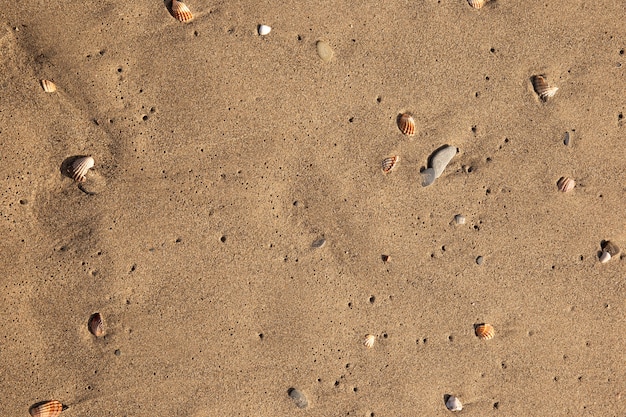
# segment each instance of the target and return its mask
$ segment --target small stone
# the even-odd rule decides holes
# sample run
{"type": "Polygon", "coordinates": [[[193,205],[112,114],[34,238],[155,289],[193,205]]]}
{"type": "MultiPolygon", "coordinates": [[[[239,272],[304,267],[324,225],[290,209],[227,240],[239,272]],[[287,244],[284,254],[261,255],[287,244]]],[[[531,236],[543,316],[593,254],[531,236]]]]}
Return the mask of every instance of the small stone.
{"type": "Polygon", "coordinates": [[[564,140],[563,141],[564,145],[569,146],[571,145],[571,136],[569,132],[565,132],[564,140]]]}
{"type": "Polygon", "coordinates": [[[476,263],[477,265],[481,265],[482,264],[484,260],[483,256],[478,256],[476,259],[476,263]]]}
{"type": "Polygon", "coordinates": [[[327,241],[323,238],[319,238],[321,239],[316,240],[312,243],[312,247],[315,248],[320,248],[324,246],[326,242],[327,241]]]}
{"type": "Polygon", "coordinates": [[[115,356],[119,356],[121,355],[121,351],[120,349],[116,349],[114,352],[115,356]]]}
{"type": "Polygon", "coordinates": [[[391,260],[391,256],[387,255],[381,255],[381,258],[384,263],[390,262],[391,260]]]}
{"type": "Polygon", "coordinates": [[[258,34],[262,36],[268,35],[271,31],[272,28],[271,27],[267,25],[262,24],[258,26],[258,34]]]}
{"type": "Polygon", "coordinates": [[[453,396],[449,396],[446,401],[446,406],[448,410],[453,411],[461,411],[463,407],[461,402],[457,397],[453,396]]]}
{"type": "Polygon", "coordinates": [[[436,178],[434,169],[432,168],[428,168],[421,173],[422,179],[422,187],[426,187],[430,185],[434,182],[436,178]]]}
{"type": "Polygon", "coordinates": [[[458,214],[454,216],[454,223],[457,225],[463,225],[465,224],[466,220],[465,216],[461,215],[462,214],[458,214]]]}
{"type": "Polygon", "coordinates": [[[306,397],[302,392],[295,388],[291,388],[287,391],[289,396],[294,402],[298,408],[306,408],[308,405],[308,401],[306,397]]]}
{"type": "Polygon", "coordinates": [[[431,159],[431,165],[434,171],[435,178],[439,178],[450,161],[455,156],[457,152],[457,148],[452,146],[447,146],[439,150],[434,153],[431,159]]]}
{"type": "Polygon", "coordinates": [[[329,62],[332,58],[334,54],[334,52],[329,43],[325,41],[317,41],[316,46],[317,52],[320,58],[325,62],[329,62]]]}

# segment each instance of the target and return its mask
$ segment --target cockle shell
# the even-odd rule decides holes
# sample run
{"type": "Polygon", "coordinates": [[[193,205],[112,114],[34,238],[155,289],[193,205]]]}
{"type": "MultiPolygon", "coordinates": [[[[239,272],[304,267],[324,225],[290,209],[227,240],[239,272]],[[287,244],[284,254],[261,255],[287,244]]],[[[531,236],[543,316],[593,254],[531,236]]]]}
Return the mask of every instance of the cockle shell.
{"type": "Polygon", "coordinates": [[[545,101],[549,98],[553,97],[559,88],[554,86],[549,86],[548,82],[542,75],[536,75],[530,78],[535,91],[539,96],[541,100],[545,101]]]}
{"type": "Polygon", "coordinates": [[[479,9],[483,7],[488,0],[468,0],[468,4],[472,7],[476,9],[479,9]]]}
{"type": "Polygon", "coordinates": [[[63,404],[56,400],[51,400],[32,407],[29,411],[32,417],[56,417],[60,415],[64,408],[63,404]]]}
{"type": "Polygon", "coordinates": [[[193,19],[193,15],[191,11],[188,6],[184,3],[176,0],[172,0],[172,4],[171,8],[172,14],[176,19],[184,23],[191,21],[193,19]]]}
{"type": "Polygon", "coordinates": [[[400,115],[399,114],[397,122],[399,128],[402,133],[408,136],[414,136],[416,127],[415,125],[415,121],[412,115],[408,113],[404,113],[400,115]]]}
{"type": "Polygon", "coordinates": [[[99,313],[94,313],[90,318],[88,324],[89,330],[94,336],[99,337],[103,336],[104,334],[104,325],[101,314],[99,313]]]}
{"type": "Polygon", "coordinates": [[[93,158],[89,156],[80,157],[75,160],[72,164],[70,171],[73,179],[78,182],[84,182],[86,179],[86,175],[89,169],[93,167],[95,163],[93,158]]]}
{"type": "Polygon", "coordinates": [[[457,397],[453,396],[449,396],[447,400],[446,401],[446,406],[448,410],[453,411],[461,411],[463,407],[461,402],[457,397]]]}
{"type": "Polygon", "coordinates": [[[387,174],[394,169],[397,163],[399,162],[400,158],[399,156],[393,156],[391,157],[385,158],[382,162],[382,170],[383,174],[387,174]]]}
{"type": "Polygon", "coordinates": [[[568,177],[561,177],[557,182],[557,186],[560,192],[568,192],[572,190],[575,186],[575,184],[576,184],[574,180],[568,177]]]}
{"type": "Polygon", "coordinates": [[[41,81],[41,85],[43,89],[46,93],[51,93],[56,92],[57,89],[56,84],[49,80],[43,79],[41,81]]]}
{"type": "Polygon", "coordinates": [[[376,338],[376,336],[371,334],[369,334],[365,336],[364,343],[363,343],[365,347],[370,349],[374,346],[376,338]]]}
{"type": "Polygon", "coordinates": [[[260,24],[257,29],[258,29],[258,34],[262,36],[268,35],[271,31],[272,28],[270,26],[262,24],[260,24]]]}
{"type": "Polygon", "coordinates": [[[475,326],[475,333],[478,338],[482,340],[488,340],[492,339],[495,335],[495,330],[493,326],[489,324],[484,324],[484,323],[475,326]]]}

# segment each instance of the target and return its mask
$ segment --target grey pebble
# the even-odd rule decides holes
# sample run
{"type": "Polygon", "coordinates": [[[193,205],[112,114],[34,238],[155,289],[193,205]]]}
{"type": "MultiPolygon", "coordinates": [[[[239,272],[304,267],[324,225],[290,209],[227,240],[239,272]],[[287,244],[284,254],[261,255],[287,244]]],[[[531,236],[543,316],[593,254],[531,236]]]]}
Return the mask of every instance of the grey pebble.
{"type": "Polygon", "coordinates": [[[433,171],[434,169],[435,178],[439,178],[450,161],[455,156],[457,152],[457,148],[452,146],[447,146],[439,150],[434,153],[431,159],[431,164],[433,171]]]}
{"type": "Polygon", "coordinates": [[[564,140],[563,141],[564,145],[569,146],[571,145],[571,136],[569,132],[565,132],[564,140]]]}
{"type": "Polygon", "coordinates": [[[312,247],[315,248],[320,248],[324,246],[326,242],[327,241],[323,238],[319,238],[321,239],[316,240],[312,243],[312,247]]]}
{"type": "Polygon", "coordinates": [[[480,265],[482,264],[484,260],[483,256],[478,256],[476,259],[476,264],[480,265]]]}
{"type": "Polygon", "coordinates": [[[292,398],[292,399],[298,408],[306,408],[308,405],[308,401],[306,397],[302,392],[295,388],[289,388],[288,393],[289,397],[292,398]]]}
{"type": "Polygon", "coordinates": [[[430,185],[434,182],[436,178],[434,169],[432,168],[428,168],[421,173],[422,177],[422,187],[426,187],[430,185]]]}

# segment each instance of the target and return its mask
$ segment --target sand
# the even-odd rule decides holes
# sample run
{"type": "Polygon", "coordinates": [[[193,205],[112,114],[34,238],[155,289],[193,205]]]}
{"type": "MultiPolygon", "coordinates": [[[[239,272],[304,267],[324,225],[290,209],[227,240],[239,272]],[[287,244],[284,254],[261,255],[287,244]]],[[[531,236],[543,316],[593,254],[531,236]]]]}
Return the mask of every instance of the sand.
{"type": "Polygon", "coordinates": [[[601,241],[610,240],[625,248],[626,14],[623,1],[493,1],[476,11],[465,0],[357,2],[187,1],[196,18],[186,25],[175,20],[161,1],[4,2],[1,38],[0,154],[2,158],[0,313],[1,416],[26,416],[31,405],[54,398],[69,407],[62,416],[445,416],[445,395],[458,396],[467,416],[617,416],[626,414],[624,348],[626,259],[618,255],[605,265],[598,262],[601,241]],[[433,185],[421,187],[421,174],[433,152],[446,144],[460,150],[433,185]],[[67,159],[92,154],[95,164],[81,190],[63,169],[67,159]],[[542,73],[559,91],[543,103],[533,90],[529,77],[542,73]],[[395,122],[402,112],[413,113],[418,130],[413,138],[402,135],[395,122]],[[105,335],[97,339],[88,331],[87,320],[97,311],[104,317],[105,335]],[[491,322],[497,332],[493,340],[481,341],[474,334],[474,325],[491,322]],[[381,160],[399,154],[399,165],[387,176],[381,173],[381,160]],[[555,183],[564,175],[576,180],[575,190],[561,194],[555,183]],[[317,41],[330,45],[333,57],[323,61],[318,54],[317,41]],[[56,82],[57,93],[44,93],[40,79],[56,82]],[[256,34],[259,23],[273,27],[266,37],[256,34]],[[367,333],[377,337],[371,350],[362,345],[367,333]],[[464,225],[450,224],[457,213],[467,217],[464,225]],[[572,135],[570,146],[563,145],[565,131],[572,135]]]}

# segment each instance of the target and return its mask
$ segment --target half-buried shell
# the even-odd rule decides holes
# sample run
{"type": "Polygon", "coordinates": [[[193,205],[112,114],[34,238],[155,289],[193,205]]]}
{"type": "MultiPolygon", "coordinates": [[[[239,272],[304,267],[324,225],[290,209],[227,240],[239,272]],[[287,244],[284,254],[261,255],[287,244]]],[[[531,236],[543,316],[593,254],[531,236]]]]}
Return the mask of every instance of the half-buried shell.
{"type": "Polygon", "coordinates": [[[530,78],[535,91],[538,95],[541,100],[545,101],[549,98],[553,97],[557,91],[559,87],[550,86],[545,78],[541,75],[536,75],[530,78]]]}
{"type": "Polygon", "coordinates": [[[488,340],[492,339],[495,335],[495,330],[493,326],[492,325],[483,323],[484,324],[479,324],[475,326],[475,333],[478,338],[482,340],[488,340]]]}
{"type": "Polygon", "coordinates": [[[376,338],[376,336],[371,334],[369,334],[365,336],[364,342],[364,346],[370,349],[374,346],[376,338]]]}
{"type": "Polygon", "coordinates": [[[193,19],[193,15],[191,11],[188,6],[184,3],[176,0],[172,0],[171,10],[173,17],[181,22],[185,23],[190,21],[193,19]]]}
{"type": "Polygon", "coordinates": [[[398,162],[399,162],[400,157],[398,156],[393,156],[391,157],[385,158],[382,162],[382,170],[383,174],[387,174],[393,170],[398,162]]]}
{"type": "Polygon", "coordinates": [[[56,417],[65,409],[62,403],[56,400],[52,400],[41,403],[30,408],[29,412],[32,417],[56,417]]]}
{"type": "Polygon", "coordinates": [[[43,89],[46,93],[51,93],[56,92],[57,89],[56,84],[49,80],[43,79],[41,81],[41,85],[43,89]]]}
{"type": "Polygon", "coordinates": [[[72,165],[70,169],[70,173],[73,179],[78,182],[85,182],[87,173],[89,169],[93,167],[95,163],[93,158],[89,156],[80,157],[75,160],[72,165]]]}
{"type": "Polygon", "coordinates": [[[398,116],[397,123],[399,128],[402,133],[408,136],[414,136],[416,128],[415,121],[412,115],[408,113],[403,113],[398,116]]]}
{"type": "Polygon", "coordinates": [[[479,9],[483,7],[488,0],[468,0],[468,4],[472,7],[476,9],[479,9]]]}
{"type": "Polygon", "coordinates": [[[575,186],[576,184],[574,180],[568,177],[562,177],[558,180],[557,185],[559,191],[564,192],[568,192],[572,190],[575,186]]]}
{"type": "Polygon", "coordinates": [[[100,313],[94,313],[90,318],[88,324],[89,330],[94,336],[99,337],[103,336],[104,334],[104,325],[102,317],[100,313]]]}

